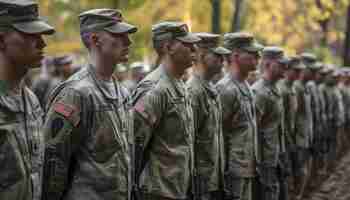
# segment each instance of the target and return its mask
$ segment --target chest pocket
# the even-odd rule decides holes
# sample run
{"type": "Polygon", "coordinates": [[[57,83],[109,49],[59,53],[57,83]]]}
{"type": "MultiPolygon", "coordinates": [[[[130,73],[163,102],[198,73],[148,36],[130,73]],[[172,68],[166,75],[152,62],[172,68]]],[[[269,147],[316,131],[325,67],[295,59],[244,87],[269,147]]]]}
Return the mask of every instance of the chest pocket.
{"type": "Polygon", "coordinates": [[[169,106],[167,112],[167,116],[163,124],[168,138],[171,143],[175,143],[180,141],[183,140],[183,133],[189,133],[190,130],[188,130],[192,119],[191,116],[192,116],[189,109],[188,102],[186,102],[185,98],[181,97],[177,97],[175,98],[171,98],[169,104],[169,106]]]}
{"type": "Polygon", "coordinates": [[[92,122],[94,122],[92,129],[92,142],[91,140],[93,154],[95,157],[96,161],[103,163],[108,161],[121,151],[127,151],[128,147],[127,138],[126,131],[127,133],[127,124],[125,123],[126,115],[123,109],[117,108],[111,104],[104,104],[98,106],[93,112],[93,118],[92,122]]]}

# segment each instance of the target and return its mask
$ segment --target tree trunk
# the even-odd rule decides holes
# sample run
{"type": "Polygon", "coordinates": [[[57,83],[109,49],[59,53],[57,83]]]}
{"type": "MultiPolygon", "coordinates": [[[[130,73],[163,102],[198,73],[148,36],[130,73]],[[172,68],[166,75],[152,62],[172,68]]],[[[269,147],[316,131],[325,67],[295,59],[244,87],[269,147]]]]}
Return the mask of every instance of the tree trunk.
{"type": "Polygon", "coordinates": [[[220,18],[221,14],[221,4],[220,0],[212,0],[212,32],[215,33],[220,34],[221,30],[221,22],[220,18]]]}
{"type": "Polygon", "coordinates": [[[232,32],[236,32],[240,30],[241,27],[240,27],[242,7],[243,7],[244,0],[233,0],[234,7],[235,9],[232,20],[231,30],[232,32]]]}
{"type": "Polygon", "coordinates": [[[346,31],[345,34],[344,51],[344,61],[343,59],[344,66],[350,66],[350,4],[347,9],[346,31]]]}

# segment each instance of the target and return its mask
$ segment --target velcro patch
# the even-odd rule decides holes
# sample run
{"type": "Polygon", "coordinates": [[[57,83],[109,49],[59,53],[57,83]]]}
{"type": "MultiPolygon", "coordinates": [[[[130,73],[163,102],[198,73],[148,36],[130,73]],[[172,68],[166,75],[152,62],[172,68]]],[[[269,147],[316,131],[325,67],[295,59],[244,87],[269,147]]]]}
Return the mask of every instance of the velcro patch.
{"type": "Polygon", "coordinates": [[[146,120],[153,126],[156,121],[156,117],[152,116],[152,115],[147,113],[145,110],[144,102],[143,101],[139,101],[139,103],[138,101],[134,107],[135,111],[136,111],[146,120]]]}
{"type": "Polygon", "coordinates": [[[56,112],[62,115],[67,118],[71,117],[72,115],[76,110],[77,109],[73,106],[58,102],[58,104],[57,102],[54,106],[55,113],[56,112]]]}

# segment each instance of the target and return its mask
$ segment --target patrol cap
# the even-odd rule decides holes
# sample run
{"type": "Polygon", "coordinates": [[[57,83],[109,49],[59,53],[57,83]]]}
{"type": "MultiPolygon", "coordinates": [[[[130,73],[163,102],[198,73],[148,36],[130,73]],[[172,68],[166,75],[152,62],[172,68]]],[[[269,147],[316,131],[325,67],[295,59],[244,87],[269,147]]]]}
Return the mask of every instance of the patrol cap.
{"type": "Polygon", "coordinates": [[[68,64],[72,64],[73,63],[73,59],[72,56],[68,55],[63,55],[65,56],[60,56],[55,58],[54,61],[56,66],[60,66],[68,64]]]}
{"type": "Polygon", "coordinates": [[[119,64],[115,67],[117,67],[117,71],[118,73],[122,73],[127,71],[127,67],[123,64],[119,64]]]}
{"type": "Polygon", "coordinates": [[[324,66],[319,72],[321,73],[319,74],[327,75],[333,72],[333,70],[328,66],[324,66]]]}
{"type": "Polygon", "coordinates": [[[302,70],[306,68],[304,64],[301,62],[301,58],[298,56],[293,56],[289,57],[288,69],[289,68],[298,70],[302,70]]]}
{"type": "Polygon", "coordinates": [[[244,32],[237,32],[235,33],[228,33],[224,34],[223,42],[223,46],[229,50],[240,49],[250,52],[258,52],[262,50],[263,48],[263,46],[256,42],[252,34],[244,32]]]}
{"type": "Polygon", "coordinates": [[[183,42],[188,43],[195,43],[200,41],[201,39],[193,34],[194,33],[190,33],[187,24],[181,22],[163,21],[152,26],[152,37],[153,41],[161,41],[166,40],[177,39],[183,42]]]}
{"type": "Polygon", "coordinates": [[[231,54],[231,51],[223,47],[219,46],[220,35],[219,34],[215,34],[202,32],[200,33],[195,33],[195,35],[201,39],[197,44],[198,47],[203,48],[210,49],[213,53],[221,55],[227,55],[231,54]]]}
{"type": "Polygon", "coordinates": [[[81,32],[99,31],[103,30],[112,33],[129,33],[129,34],[137,32],[137,28],[133,25],[126,23],[123,19],[122,14],[119,10],[113,9],[104,8],[102,9],[95,9],[89,10],[84,12],[79,15],[80,24],[80,28],[81,32]]]}
{"type": "Polygon", "coordinates": [[[323,63],[319,62],[315,62],[315,63],[310,65],[309,67],[312,71],[317,72],[321,70],[322,70],[323,66],[323,63]]]}
{"type": "Polygon", "coordinates": [[[314,63],[317,61],[317,58],[314,54],[305,52],[300,55],[302,60],[305,64],[309,64],[314,63]]]}
{"type": "Polygon", "coordinates": [[[29,34],[48,34],[46,35],[52,34],[55,32],[54,28],[48,24],[43,20],[39,16],[38,5],[35,1],[29,0],[0,0],[0,28],[7,28],[11,27],[18,31],[29,34]]]}
{"type": "Polygon", "coordinates": [[[262,58],[272,59],[276,59],[279,63],[283,64],[287,64],[289,63],[289,59],[284,55],[284,50],[282,48],[275,46],[267,46],[269,47],[265,47],[262,51],[262,58]]]}

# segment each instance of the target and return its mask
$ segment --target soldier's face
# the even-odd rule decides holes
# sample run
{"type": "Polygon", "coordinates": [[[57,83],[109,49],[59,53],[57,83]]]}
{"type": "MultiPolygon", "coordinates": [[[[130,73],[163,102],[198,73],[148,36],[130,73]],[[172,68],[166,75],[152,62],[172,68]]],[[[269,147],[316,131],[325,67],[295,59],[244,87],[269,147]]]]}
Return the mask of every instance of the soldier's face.
{"type": "Polygon", "coordinates": [[[253,71],[256,70],[256,65],[257,67],[259,57],[257,53],[244,51],[240,51],[236,59],[236,63],[243,69],[247,72],[253,71]]]}
{"type": "Polygon", "coordinates": [[[207,66],[208,72],[211,76],[215,76],[213,75],[220,73],[222,71],[223,63],[223,56],[221,55],[210,52],[208,52],[204,55],[203,60],[204,64],[207,66]]]}
{"type": "Polygon", "coordinates": [[[15,66],[19,66],[24,68],[23,69],[27,70],[25,67],[29,68],[34,67],[38,67],[41,65],[41,61],[44,57],[43,49],[46,47],[46,43],[45,43],[41,34],[28,34],[16,31],[11,31],[2,35],[1,43],[1,47],[3,50],[6,56],[15,66]]]}
{"type": "Polygon", "coordinates": [[[169,53],[171,58],[176,65],[182,69],[180,70],[184,70],[192,66],[193,63],[195,59],[195,44],[193,43],[188,43],[182,42],[178,40],[174,40],[171,44],[169,49],[169,53]]]}
{"type": "Polygon", "coordinates": [[[284,74],[285,74],[285,77],[289,80],[293,80],[293,81],[297,79],[298,77],[298,71],[294,69],[288,69],[290,70],[286,70],[284,74]]]}
{"type": "Polygon", "coordinates": [[[104,58],[108,59],[112,59],[110,61],[114,64],[123,63],[128,61],[129,57],[129,48],[132,43],[129,37],[128,33],[115,34],[107,32],[101,32],[99,36],[99,38],[96,45],[98,46],[101,52],[104,56],[104,58]]]}

